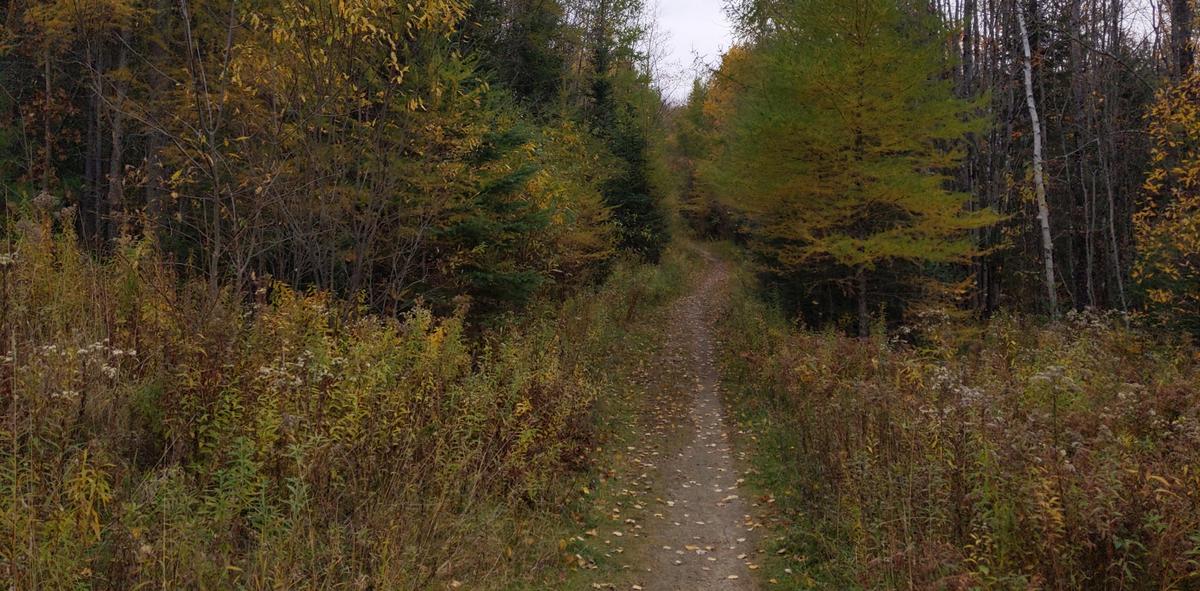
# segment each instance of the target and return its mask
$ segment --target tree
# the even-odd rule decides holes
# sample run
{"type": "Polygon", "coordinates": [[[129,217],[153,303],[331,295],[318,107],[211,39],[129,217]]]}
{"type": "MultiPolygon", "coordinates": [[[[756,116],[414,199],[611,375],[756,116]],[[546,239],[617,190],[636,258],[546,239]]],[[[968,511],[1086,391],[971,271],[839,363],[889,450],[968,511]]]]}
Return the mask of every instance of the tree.
{"type": "Polygon", "coordinates": [[[1195,62],[1194,20],[1197,16],[1194,9],[1195,0],[1171,0],[1170,9],[1171,31],[1170,43],[1171,53],[1170,60],[1171,72],[1174,79],[1181,80],[1186,77],[1191,70],[1195,62]]]}
{"type": "Polygon", "coordinates": [[[1134,277],[1145,292],[1149,311],[1165,324],[1176,324],[1200,335],[1200,71],[1194,71],[1177,85],[1162,91],[1150,114],[1150,132],[1154,142],[1151,159],[1152,167],[1146,181],[1144,207],[1135,215],[1135,230],[1140,252],[1134,271],[1134,277]]]}
{"type": "MultiPolygon", "coordinates": [[[[420,301],[444,310],[461,295],[506,292],[474,309],[500,309],[546,291],[588,283],[606,268],[613,253],[614,205],[601,199],[601,190],[644,172],[653,155],[617,141],[627,135],[590,133],[583,80],[591,81],[589,32],[579,8],[592,0],[432,0],[415,4],[382,0],[21,0],[5,5],[0,38],[0,185],[6,201],[46,191],[74,210],[81,239],[102,256],[120,239],[149,236],[186,277],[206,275],[212,298],[280,281],[359,297],[376,311],[399,312],[420,301]],[[527,141],[482,159],[483,148],[518,128],[527,141]],[[613,158],[614,150],[627,148],[628,159],[613,158]]],[[[614,128],[649,137],[649,80],[631,67],[639,3],[625,2],[621,18],[611,22],[609,78],[612,83],[614,128]]],[[[633,207],[620,207],[620,214],[638,226],[633,207]]],[[[630,193],[612,193],[613,204],[630,193]]]]}
{"type": "Polygon", "coordinates": [[[867,335],[871,322],[872,276],[899,264],[963,263],[978,253],[967,232],[994,223],[998,218],[988,210],[966,212],[967,195],[947,190],[948,174],[960,162],[962,151],[953,147],[967,132],[981,129],[983,121],[974,115],[977,104],[955,97],[940,47],[931,41],[934,24],[924,18],[910,16],[891,0],[802,0],[785,12],[776,32],[761,41],[736,81],[740,88],[726,132],[725,147],[709,174],[725,201],[755,215],[758,248],[778,267],[790,270],[822,269],[843,291],[855,295],[859,333],[867,335]]]}
{"type": "Polygon", "coordinates": [[[658,115],[661,99],[656,92],[651,91],[648,73],[638,70],[640,56],[636,45],[643,33],[639,22],[643,9],[642,0],[595,0],[590,17],[591,69],[590,91],[587,112],[594,133],[604,141],[621,162],[622,170],[611,178],[604,188],[605,200],[612,209],[622,247],[647,260],[656,261],[669,240],[666,216],[650,178],[650,135],[659,124],[658,115]]]}
{"type": "Polygon", "coordinates": [[[675,157],[673,165],[680,184],[680,213],[701,236],[721,236],[726,230],[721,209],[700,181],[696,164],[710,157],[714,141],[715,122],[705,111],[709,87],[700,80],[695,80],[687,103],[675,111],[673,119],[672,150],[675,157]]]}
{"type": "Polygon", "coordinates": [[[1030,117],[1033,140],[1033,155],[1034,179],[1038,209],[1038,219],[1041,233],[1044,274],[1050,312],[1053,317],[1058,315],[1057,292],[1057,286],[1055,278],[1054,249],[1050,223],[1050,214],[1047,201],[1044,174],[1042,132],[1041,124],[1034,93],[1032,58],[1028,32],[1022,7],[1016,10],[1022,42],[1024,59],[1023,66],[1026,99],[1030,117]]]}
{"type": "Polygon", "coordinates": [[[538,112],[552,111],[564,92],[564,79],[569,56],[567,39],[570,33],[566,26],[563,5],[557,0],[475,0],[461,27],[465,48],[478,56],[485,74],[493,78],[522,102],[538,112]]]}

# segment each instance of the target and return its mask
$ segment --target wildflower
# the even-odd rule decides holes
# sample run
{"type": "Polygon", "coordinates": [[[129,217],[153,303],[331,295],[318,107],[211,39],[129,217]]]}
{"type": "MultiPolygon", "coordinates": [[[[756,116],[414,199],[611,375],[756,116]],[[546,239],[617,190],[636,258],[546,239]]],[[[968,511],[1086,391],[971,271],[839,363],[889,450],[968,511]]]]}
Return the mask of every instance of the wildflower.
{"type": "Polygon", "coordinates": [[[0,267],[6,267],[12,265],[14,265],[17,259],[17,254],[14,252],[10,253],[6,253],[0,254],[0,267]]]}
{"type": "Polygon", "coordinates": [[[956,389],[960,396],[960,405],[965,408],[971,408],[981,406],[985,397],[984,393],[979,389],[960,384],[956,389]]]}
{"type": "Polygon", "coordinates": [[[117,368],[113,367],[106,364],[101,367],[101,372],[107,377],[111,379],[115,378],[117,375],[117,368]]]}
{"type": "Polygon", "coordinates": [[[56,399],[60,399],[71,400],[79,396],[79,392],[71,389],[67,389],[53,394],[52,393],[51,397],[56,399]]]}

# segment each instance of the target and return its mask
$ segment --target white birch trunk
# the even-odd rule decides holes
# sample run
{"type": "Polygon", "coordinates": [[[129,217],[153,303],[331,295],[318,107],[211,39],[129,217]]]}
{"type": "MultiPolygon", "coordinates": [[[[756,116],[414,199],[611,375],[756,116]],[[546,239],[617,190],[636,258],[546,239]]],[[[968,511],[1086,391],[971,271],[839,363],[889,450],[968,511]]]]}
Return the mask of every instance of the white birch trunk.
{"type": "Polygon", "coordinates": [[[1058,309],[1052,238],[1044,177],[1042,138],[1040,120],[1034,95],[1032,68],[1032,55],[1026,23],[1022,8],[1017,7],[1016,11],[1024,52],[1024,76],[1026,95],[1032,125],[1034,144],[1034,177],[1038,208],[1038,215],[1041,231],[1045,272],[1045,279],[1049,305],[1052,316],[1057,317],[1058,309]]]}

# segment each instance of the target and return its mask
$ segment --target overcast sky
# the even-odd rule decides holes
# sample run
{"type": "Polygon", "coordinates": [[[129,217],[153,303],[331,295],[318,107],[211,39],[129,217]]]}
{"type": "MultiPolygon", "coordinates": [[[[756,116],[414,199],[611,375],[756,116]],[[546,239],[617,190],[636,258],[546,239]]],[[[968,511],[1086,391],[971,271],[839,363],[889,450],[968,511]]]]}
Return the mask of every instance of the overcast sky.
{"type": "MultiPolygon", "coordinates": [[[[660,59],[655,74],[669,101],[680,103],[685,102],[693,79],[703,71],[704,65],[717,66],[721,55],[732,45],[733,34],[723,9],[724,0],[648,0],[647,4],[652,16],[656,16],[658,37],[651,51],[660,59]]],[[[1151,31],[1153,15],[1153,0],[1131,0],[1125,4],[1126,27],[1135,36],[1147,35],[1151,31]]]]}
{"type": "Polygon", "coordinates": [[[723,52],[730,47],[732,40],[732,31],[723,9],[723,0],[655,0],[659,30],[663,37],[662,44],[655,52],[661,54],[662,60],[658,68],[659,81],[670,100],[677,102],[685,101],[690,90],[692,81],[698,73],[696,58],[709,65],[716,65],[723,52]]]}

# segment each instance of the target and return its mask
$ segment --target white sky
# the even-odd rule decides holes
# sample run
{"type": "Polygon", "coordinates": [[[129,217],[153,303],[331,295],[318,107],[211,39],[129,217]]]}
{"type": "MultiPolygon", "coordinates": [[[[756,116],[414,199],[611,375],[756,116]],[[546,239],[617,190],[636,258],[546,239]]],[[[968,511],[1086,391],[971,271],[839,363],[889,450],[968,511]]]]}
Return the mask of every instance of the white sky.
{"type": "Polygon", "coordinates": [[[686,102],[693,78],[702,73],[705,66],[716,66],[722,54],[732,43],[733,33],[729,22],[723,10],[723,0],[657,0],[657,6],[652,8],[652,15],[655,19],[660,36],[651,51],[660,58],[656,71],[656,77],[668,100],[675,103],[686,102]]]}
{"type": "MultiPolygon", "coordinates": [[[[655,23],[654,32],[651,36],[649,51],[655,58],[654,76],[669,102],[680,104],[686,101],[693,78],[706,75],[706,68],[718,66],[721,55],[733,44],[732,28],[723,10],[724,0],[648,0],[649,17],[655,23]]],[[[1135,38],[1145,37],[1153,30],[1155,19],[1154,0],[1130,0],[1125,7],[1126,27],[1135,38]]]]}

